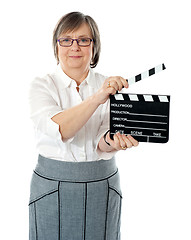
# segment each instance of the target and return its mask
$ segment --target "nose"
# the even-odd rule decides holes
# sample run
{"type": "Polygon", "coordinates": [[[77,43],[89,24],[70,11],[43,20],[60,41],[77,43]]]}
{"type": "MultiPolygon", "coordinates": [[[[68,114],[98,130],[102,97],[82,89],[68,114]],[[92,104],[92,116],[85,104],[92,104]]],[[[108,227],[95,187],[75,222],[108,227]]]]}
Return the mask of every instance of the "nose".
{"type": "Polygon", "coordinates": [[[71,47],[72,50],[79,50],[80,48],[78,44],[76,38],[75,40],[74,38],[73,43],[71,47]]]}

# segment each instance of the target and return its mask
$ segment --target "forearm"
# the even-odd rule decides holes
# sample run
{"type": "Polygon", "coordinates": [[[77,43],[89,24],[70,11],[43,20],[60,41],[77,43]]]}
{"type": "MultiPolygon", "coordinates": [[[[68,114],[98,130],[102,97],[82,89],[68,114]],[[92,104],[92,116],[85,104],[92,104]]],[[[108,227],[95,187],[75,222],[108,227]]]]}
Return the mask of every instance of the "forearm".
{"type": "Polygon", "coordinates": [[[68,139],[72,137],[83,127],[93,114],[97,108],[100,104],[104,104],[108,99],[110,94],[115,94],[117,90],[121,90],[123,86],[128,88],[128,84],[126,80],[121,78],[122,77],[112,77],[105,80],[101,88],[93,95],[85,100],[80,104],[64,111],[52,117],[52,120],[58,124],[59,125],[59,129],[62,136],[63,140],[68,139]]]}
{"type": "Polygon", "coordinates": [[[64,111],[54,116],[52,119],[55,122],[59,125],[60,132],[62,136],[63,140],[68,139],[74,136],[86,123],[93,114],[99,105],[95,98],[95,94],[85,100],[80,104],[64,111]]]}

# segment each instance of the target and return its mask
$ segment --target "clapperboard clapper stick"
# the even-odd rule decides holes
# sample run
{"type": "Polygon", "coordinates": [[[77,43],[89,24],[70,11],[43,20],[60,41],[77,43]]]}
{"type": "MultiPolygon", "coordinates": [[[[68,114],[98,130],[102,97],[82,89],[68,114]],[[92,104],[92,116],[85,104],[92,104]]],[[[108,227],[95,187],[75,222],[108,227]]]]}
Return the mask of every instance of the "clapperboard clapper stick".
{"type": "Polygon", "coordinates": [[[127,80],[129,85],[133,84],[141,80],[143,80],[143,79],[153,75],[166,69],[165,65],[163,64],[161,64],[144,72],[128,79],[127,80]]]}
{"type": "MultiPolygon", "coordinates": [[[[164,143],[168,142],[169,136],[169,119],[170,97],[169,95],[163,95],[141,94],[130,94],[118,92],[114,95],[110,95],[110,135],[112,139],[114,134],[118,131],[127,135],[129,134],[131,135],[140,142],[145,142],[164,143]]],[[[165,69],[165,64],[161,64],[153,68],[127,80],[130,85],[159,72],[165,69]]]]}

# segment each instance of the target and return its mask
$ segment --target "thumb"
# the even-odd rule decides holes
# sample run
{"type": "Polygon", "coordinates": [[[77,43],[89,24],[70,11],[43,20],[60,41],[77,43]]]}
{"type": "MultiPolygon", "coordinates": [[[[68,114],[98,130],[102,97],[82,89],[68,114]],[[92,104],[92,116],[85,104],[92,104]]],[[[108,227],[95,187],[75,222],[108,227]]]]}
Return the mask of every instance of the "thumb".
{"type": "Polygon", "coordinates": [[[114,144],[114,140],[111,139],[110,134],[110,130],[106,136],[106,141],[112,146],[114,144]]]}

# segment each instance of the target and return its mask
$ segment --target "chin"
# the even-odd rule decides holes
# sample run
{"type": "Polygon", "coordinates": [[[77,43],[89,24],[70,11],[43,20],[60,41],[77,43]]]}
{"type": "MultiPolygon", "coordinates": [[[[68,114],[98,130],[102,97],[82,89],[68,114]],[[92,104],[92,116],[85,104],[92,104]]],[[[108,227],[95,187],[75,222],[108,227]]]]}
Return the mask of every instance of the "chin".
{"type": "Polygon", "coordinates": [[[70,63],[69,68],[83,68],[83,65],[79,64],[71,64],[70,63]]]}

